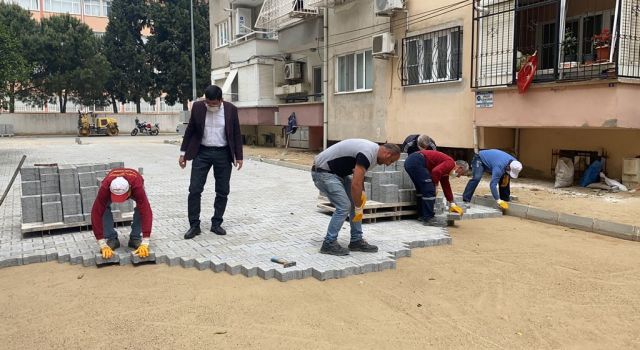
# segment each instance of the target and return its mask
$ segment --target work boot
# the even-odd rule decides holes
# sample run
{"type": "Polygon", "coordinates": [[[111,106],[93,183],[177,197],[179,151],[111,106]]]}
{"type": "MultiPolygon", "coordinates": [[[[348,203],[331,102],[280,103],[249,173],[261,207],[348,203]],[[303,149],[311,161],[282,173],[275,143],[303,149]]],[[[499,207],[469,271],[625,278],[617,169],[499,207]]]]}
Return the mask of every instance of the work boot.
{"type": "Polygon", "coordinates": [[[224,229],[220,226],[212,225],[210,231],[216,234],[217,235],[226,235],[226,230],[224,229]]]}
{"type": "Polygon", "coordinates": [[[378,252],[378,247],[374,245],[368,244],[367,240],[361,239],[360,240],[353,242],[350,243],[348,247],[350,251],[372,252],[378,252]]]}
{"type": "Polygon", "coordinates": [[[129,242],[128,243],[128,247],[132,248],[133,249],[138,249],[138,248],[143,240],[139,238],[130,238],[129,242]]]}
{"type": "Polygon", "coordinates": [[[447,222],[445,218],[435,217],[435,216],[431,218],[427,220],[428,219],[423,219],[422,225],[426,226],[437,227],[445,227],[447,226],[447,222]]]}
{"type": "Polygon", "coordinates": [[[349,254],[349,249],[343,247],[339,245],[338,241],[334,241],[330,243],[324,242],[321,248],[320,253],[325,254],[340,256],[350,255],[349,254]]]}
{"type": "Polygon", "coordinates": [[[109,238],[111,239],[107,239],[106,244],[113,250],[115,250],[120,247],[120,243],[118,238],[109,238]]]}

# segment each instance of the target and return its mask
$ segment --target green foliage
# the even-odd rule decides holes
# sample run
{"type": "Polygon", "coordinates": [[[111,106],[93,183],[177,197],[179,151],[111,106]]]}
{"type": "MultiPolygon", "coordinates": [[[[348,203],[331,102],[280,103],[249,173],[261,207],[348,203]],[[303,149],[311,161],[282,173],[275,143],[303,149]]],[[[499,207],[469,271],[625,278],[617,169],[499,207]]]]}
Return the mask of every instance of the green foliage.
{"type": "Polygon", "coordinates": [[[30,12],[14,4],[10,4],[0,3],[0,58],[0,100],[4,103],[5,99],[8,99],[8,107],[10,112],[14,112],[16,98],[23,98],[31,92],[33,87],[30,81],[31,72],[36,68],[36,63],[32,57],[37,50],[34,44],[34,39],[37,28],[37,22],[31,18],[30,12]]]}
{"type": "Polygon", "coordinates": [[[153,101],[157,93],[154,86],[153,73],[149,55],[141,33],[148,22],[148,8],[143,0],[113,0],[109,16],[109,23],[104,37],[106,58],[112,69],[109,79],[108,88],[110,94],[117,100],[124,103],[131,101],[135,102],[137,106],[137,112],[140,113],[140,100],[153,101]]]}
{"type": "MultiPolygon", "coordinates": [[[[149,40],[149,44],[153,65],[157,71],[156,82],[159,89],[166,93],[165,100],[170,106],[177,102],[183,104],[185,110],[188,101],[192,99],[190,16],[190,0],[183,0],[161,1],[151,3],[151,15],[153,19],[151,23],[151,31],[153,35],[149,40]]],[[[196,88],[198,96],[202,95],[204,90],[210,83],[210,51],[209,44],[210,38],[208,16],[208,4],[201,0],[194,0],[194,26],[196,61],[196,88]]]]}
{"type": "Polygon", "coordinates": [[[95,99],[97,95],[96,90],[100,90],[105,86],[104,71],[104,58],[100,58],[100,43],[88,26],[68,14],[49,17],[42,20],[37,38],[38,55],[37,59],[40,63],[40,69],[32,76],[37,92],[29,97],[34,103],[54,102],[56,98],[60,106],[60,112],[65,114],[67,98],[79,100],[95,99]]]}

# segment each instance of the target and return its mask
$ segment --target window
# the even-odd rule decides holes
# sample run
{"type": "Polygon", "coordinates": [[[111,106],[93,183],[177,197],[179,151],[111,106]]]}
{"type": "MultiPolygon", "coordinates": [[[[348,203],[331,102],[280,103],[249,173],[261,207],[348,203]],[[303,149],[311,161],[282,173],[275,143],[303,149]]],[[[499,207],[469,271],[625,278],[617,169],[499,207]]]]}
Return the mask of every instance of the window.
{"type": "Polygon", "coordinates": [[[226,20],[218,24],[216,24],[216,28],[217,38],[216,47],[221,47],[227,45],[229,42],[230,33],[229,30],[229,22],[230,21],[226,20]]]}
{"type": "Polygon", "coordinates": [[[313,67],[313,88],[314,100],[317,101],[322,101],[323,96],[322,95],[323,90],[322,72],[322,68],[320,67],[313,67]]]}
{"type": "Polygon", "coordinates": [[[406,38],[403,41],[403,75],[402,86],[423,84],[446,81],[455,81],[461,79],[461,40],[462,32],[460,27],[456,27],[406,38]]]}
{"type": "Polygon", "coordinates": [[[109,16],[110,9],[112,0],[102,0],[102,16],[107,17],[109,16]]]}
{"type": "Polygon", "coordinates": [[[340,56],[337,59],[337,67],[336,72],[337,92],[364,91],[372,89],[373,81],[372,77],[373,73],[373,66],[372,53],[371,49],[366,51],[340,56]]]}
{"type": "Polygon", "coordinates": [[[80,14],[80,0],[44,0],[44,10],[49,12],[62,13],[76,14],[80,14]]]}
{"type": "Polygon", "coordinates": [[[18,5],[24,9],[29,10],[39,10],[39,0],[10,0],[6,2],[16,4],[18,5]]]}
{"type": "Polygon", "coordinates": [[[101,8],[100,0],[84,0],[84,14],[88,16],[100,16],[100,6],[101,8]]]}

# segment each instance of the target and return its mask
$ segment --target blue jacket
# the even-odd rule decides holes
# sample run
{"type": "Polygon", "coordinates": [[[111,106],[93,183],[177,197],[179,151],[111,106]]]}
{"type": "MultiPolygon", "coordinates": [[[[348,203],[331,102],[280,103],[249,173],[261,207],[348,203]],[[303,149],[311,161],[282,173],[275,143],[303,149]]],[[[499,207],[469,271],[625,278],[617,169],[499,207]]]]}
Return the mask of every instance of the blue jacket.
{"type": "Polygon", "coordinates": [[[498,189],[498,185],[502,177],[506,173],[506,169],[512,161],[516,160],[513,156],[503,151],[495,149],[491,149],[489,150],[483,150],[479,152],[479,156],[485,168],[485,170],[491,173],[490,189],[493,197],[496,200],[500,199],[498,189]]]}

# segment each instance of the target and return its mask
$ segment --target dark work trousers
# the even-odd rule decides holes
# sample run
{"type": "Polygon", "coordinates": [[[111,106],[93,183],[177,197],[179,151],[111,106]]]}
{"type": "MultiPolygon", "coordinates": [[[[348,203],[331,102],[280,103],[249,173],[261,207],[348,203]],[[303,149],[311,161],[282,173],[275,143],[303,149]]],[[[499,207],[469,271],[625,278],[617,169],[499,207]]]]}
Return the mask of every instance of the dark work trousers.
{"type": "Polygon", "coordinates": [[[417,206],[420,217],[424,220],[428,220],[434,217],[434,209],[436,197],[435,187],[432,181],[431,175],[426,166],[425,158],[421,152],[414,152],[407,157],[404,164],[405,169],[409,175],[416,188],[418,200],[417,206]]]}
{"type": "Polygon", "coordinates": [[[201,196],[210,170],[213,166],[213,173],[215,181],[215,191],[216,195],[214,203],[214,214],[211,220],[213,226],[220,226],[223,221],[223,217],[226,207],[230,190],[230,180],[232,169],[232,165],[228,149],[228,147],[213,147],[201,146],[199,151],[192,164],[188,201],[188,214],[189,222],[191,227],[200,227],[201,196]]]}
{"type": "Polygon", "coordinates": [[[506,172],[501,179],[498,187],[500,199],[504,200],[505,201],[510,201],[510,177],[506,172]]]}

